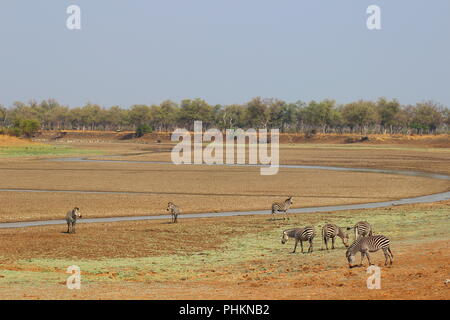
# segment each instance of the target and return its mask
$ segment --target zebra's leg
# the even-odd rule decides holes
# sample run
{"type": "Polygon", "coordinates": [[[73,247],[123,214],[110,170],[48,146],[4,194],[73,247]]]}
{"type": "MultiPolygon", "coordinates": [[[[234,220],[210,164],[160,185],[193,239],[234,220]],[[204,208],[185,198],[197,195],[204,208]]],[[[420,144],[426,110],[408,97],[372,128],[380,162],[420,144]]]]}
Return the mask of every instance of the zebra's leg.
{"type": "Polygon", "coordinates": [[[360,266],[363,266],[364,256],[365,258],[365,252],[362,251],[361,254],[361,259],[360,266]]]}
{"type": "Polygon", "coordinates": [[[313,242],[311,238],[309,241],[310,246],[309,247],[308,252],[311,253],[313,252],[313,242]]]}
{"type": "Polygon", "coordinates": [[[298,242],[297,238],[295,241],[294,249],[292,253],[295,253],[296,251],[296,249],[298,242]]]}
{"type": "Polygon", "coordinates": [[[285,218],[288,220],[290,220],[288,214],[287,215],[287,210],[283,213],[285,213],[285,218]]]}
{"type": "Polygon", "coordinates": [[[388,250],[390,254],[390,264],[392,265],[394,258],[394,257],[391,251],[390,247],[388,247],[388,250]]]}
{"type": "Polygon", "coordinates": [[[67,228],[67,233],[70,233],[70,224],[71,223],[67,222],[68,230],[67,228]]]}
{"type": "Polygon", "coordinates": [[[326,245],[326,250],[328,250],[328,241],[327,237],[324,237],[325,247],[326,245]]]}
{"type": "Polygon", "coordinates": [[[301,248],[301,252],[304,253],[303,245],[303,241],[301,240],[300,239],[301,248]]]}
{"type": "Polygon", "coordinates": [[[324,242],[324,231],[322,228],[321,233],[321,250],[325,249],[323,248],[324,242]]]}
{"type": "Polygon", "coordinates": [[[175,219],[174,223],[177,223],[177,218],[178,214],[175,214],[175,219]]]}
{"type": "Polygon", "coordinates": [[[385,266],[389,265],[388,264],[388,260],[390,260],[390,256],[388,252],[388,249],[387,248],[383,248],[383,252],[385,257],[385,266]]]}
{"type": "Polygon", "coordinates": [[[75,229],[76,223],[74,220],[72,227],[73,232],[75,235],[76,231],[75,229]]]}
{"type": "Polygon", "coordinates": [[[391,254],[391,265],[394,261],[394,255],[392,254],[391,247],[387,248],[389,249],[389,253],[391,254]]]}
{"type": "Polygon", "coordinates": [[[370,259],[370,256],[368,252],[366,250],[365,254],[367,257],[369,264],[369,266],[373,265],[370,259]]]}
{"type": "Polygon", "coordinates": [[[332,249],[335,249],[335,237],[332,237],[332,249]]]}

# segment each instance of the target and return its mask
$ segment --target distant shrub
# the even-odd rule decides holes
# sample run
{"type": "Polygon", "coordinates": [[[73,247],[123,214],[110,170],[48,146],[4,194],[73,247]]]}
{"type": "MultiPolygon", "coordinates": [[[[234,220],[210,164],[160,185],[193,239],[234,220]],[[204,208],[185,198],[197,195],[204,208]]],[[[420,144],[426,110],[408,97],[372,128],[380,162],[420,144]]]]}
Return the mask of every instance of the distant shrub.
{"type": "Polygon", "coordinates": [[[21,136],[22,135],[26,137],[32,137],[40,130],[41,126],[40,122],[38,120],[32,119],[22,119],[16,121],[13,128],[11,128],[12,130],[11,135],[21,136]]]}
{"type": "Polygon", "coordinates": [[[149,133],[153,132],[153,130],[151,126],[147,124],[142,124],[144,125],[139,125],[136,130],[135,135],[137,137],[141,137],[147,133],[149,133]]]}
{"type": "Polygon", "coordinates": [[[367,141],[369,141],[369,137],[368,136],[364,136],[360,138],[361,143],[362,142],[367,141]]]}
{"type": "Polygon", "coordinates": [[[311,129],[313,130],[308,130],[305,135],[305,138],[309,139],[314,137],[317,133],[317,130],[315,129],[311,129]]]}
{"type": "Polygon", "coordinates": [[[14,136],[19,137],[23,135],[22,130],[18,127],[14,127],[10,128],[7,128],[5,129],[5,133],[11,136],[14,136]]]}

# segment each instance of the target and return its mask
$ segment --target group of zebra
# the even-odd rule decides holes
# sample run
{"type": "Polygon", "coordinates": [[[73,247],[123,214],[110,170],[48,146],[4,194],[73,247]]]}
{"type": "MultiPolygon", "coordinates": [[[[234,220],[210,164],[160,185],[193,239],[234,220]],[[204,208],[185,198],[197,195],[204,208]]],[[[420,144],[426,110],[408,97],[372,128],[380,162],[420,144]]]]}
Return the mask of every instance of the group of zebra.
{"type": "MultiPolygon", "coordinates": [[[[342,228],[332,224],[325,224],[322,228],[322,251],[324,242],[328,251],[328,241],[331,239],[333,250],[335,247],[335,241],[336,237],[341,237],[343,244],[347,247],[346,256],[350,268],[355,267],[354,263],[356,253],[361,252],[361,266],[365,257],[367,257],[369,264],[372,265],[369,254],[369,252],[375,252],[382,249],[385,256],[385,265],[393,262],[393,255],[390,248],[390,241],[388,237],[381,235],[373,235],[373,230],[370,224],[364,221],[360,221],[352,227],[348,227],[347,230],[354,229],[355,235],[355,241],[349,246],[349,238],[348,234],[344,232],[342,228]]],[[[302,254],[303,252],[303,242],[309,242],[309,246],[308,253],[313,252],[313,240],[316,235],[314,226],[307,226],[303,228],[295,228],[284,230],[282,236],[281,243],[285,244],[289,238],[295,238],[295,243],[293,253],[295,253],[298,243],[300,242],[302,254]]],[[[293,204],[292,195],[283,202],[274,202],[272,205],[272,216],[274,217],[275,213],[280,212],[284,213],[284,219],[289,219],[287,212],[290,207],[293,204]]],[[[75,208],[66,213],[66,220],[68,227],[67,233],[75,233],[75,228],[77,219],[82,217],[79,207],[75,208]]],[[[172,223],[176,223],[178,216],[181,212],[180,208],[170,201],[167,206],[166,211],[170,213],[172,218],[172,223]]]]}
{"type": "MultiPolygon", "coordinates": [[[[355,256],[359,251],[361,254],[361,262],[359,266],[363,265],[364,258],[367,257],[370,266],[372,263],[368,252],[375,252],[381,249],[384,253],[385,259],[385,265],[393,264],[393,255],[390,248],[390,239],[382,235],[373,235],[373,228],[367,221],[360,221],[352,227],[346,227],[347,230],[354,229],[355,237],[355,241],[349,246],[349,237],[348,233],[344,232],[343,228],[333,224],[325,224],[322,228],[321,236],[322,238],[322,251],[324,242],[328,251],[328,241],[331,239],[333,250],[335,247],[335,241],[336,237],[341,238],[344,245],[347,249],[346,256],[350,268],[356,267],[355,263],[355,256]]],[[[313,252],[313,240],[316,235],[315,229],[312,225],[301,228],[295,228],[284,230],[282,234],[281,243],[285,244],[289,238],[295,238],[295,243],[293,253],[295,253],[299,241],[301,246],[301,251],[303,254],[303,242],[309,242],[308,254],[313,252]]],[[[273,217],[276,212],[280,212],[284,213],[284,219],[289,219],[287,212],[293,202],[291,196],[282,203],[276,202],[272,204],[272,213],[273,217]]]]}

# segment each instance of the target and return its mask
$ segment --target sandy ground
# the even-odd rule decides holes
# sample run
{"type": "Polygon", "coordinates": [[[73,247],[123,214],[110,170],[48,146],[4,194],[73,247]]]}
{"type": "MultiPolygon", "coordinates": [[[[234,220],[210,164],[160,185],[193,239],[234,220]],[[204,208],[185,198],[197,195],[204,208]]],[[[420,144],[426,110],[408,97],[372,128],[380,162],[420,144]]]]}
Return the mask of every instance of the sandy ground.
{"type": "MultiPolygon", "coordinates": [[[[383,201],[441,192],[450,190],[450,183],[444,180],[371,173],[342,172],[321,170],[287,169],[282,168],[276,176],[261,176],[258,168],[211,166],[185,166],[127,163],[86,163],[48,161],[43,157],[0,158],[0,188],[50,190],[131,192],[136,194],[34,193],[0,191],[0,222],[43,219],[57,219],[63,217],[67,210],[75,206],[80,207],[86,217],[93,217],[165,214],[166,203],[170,201],[177,203],[185,213],[258,210],[269,210],[273,201],[281,201],[291,194],[294,198],[293,208],[383,201]]],[[[310,165],[381,168],[424,171],[450,174],[450,151],[440,148],[400,148],[391,146],[359,147],[326,146],[306,147],[302,145],[289,146],[283,145],[280,151],[282,163],[310,165]]],[[[153,161],[170,161],[169,151],[173,145],[148,145],[128,143],[85,143],[73,145],[85,149],[94,148],[118,156],[102,158],[153,161]]]]}
{"type": "Polygon", "coordinates": [[[186,220],[176,225],[156,221],[79,225],[77,235],[67,235],[60,226],[43,227],[15,230],[0,230],[0,297],[7,299],[196,299],[450,299],[450,289],[445,282],[450,276],[450,241],[448,237],[450,201],[438,204],[416,205],[366,211],[296,215],[291,222],[280,220],[274,222],[263,216],[186,220]],[[290,253],[294,243],[280,244],[281,229],[308,224],[316,226],[317,232],[323,223],[330,222],[345,226],[362,219],[370,221],[375,230],[391,237],[394,265],[385,268],[382,252],[372,253],[374,263],[381,266],[381,290],[369,290],[366,285],[367,277],[367,260],[363,268],[348,269],[342,244],[338,239],[335,250],[323,250],[320,238],[315,238],[313,254],[290,253]],[[67,290],[65,268],[78,264],[82,271],[82,290],[67,290]],[[425,232],[433,227],[433,232],[425,237],[425,232]]]}
{"type": "Polygon", "coordinates": [[[41,145],[41,143],[30,141],[32,140],[27,139],[23,139],[11,136],[0,134],[0,147],[22,146],[37,145],[41,145]]]}
{"type": "MultiPolygon", "coordinates": [[[[291,215],[291,220],[270,220],[270,216],[247,216],[180,220],[179,224],[171,224],[166,221],[149,221],[89,224],[79,224],[75,235],[65,234],[65,226],[55,226],[0,230],[0,299],[17,299],[450,299],[450,284],[445,284],[450,277],[450,201],[440,203],[400,206],[384,209],[291,215]],[[374,227],[375,233],[390,236],[395,259],[393,267],[384,267],[382,252],[373,253],[372,258],[382,271],[381,290],[368,290],[366,267],[349,269],[345,259],[345,250],[338,239],[336,250],[321,250],[320,236],[314,240],[314,252],[310,254],[291,254],[293,243],[280,244],[281,230],[306,225],[314,225],[318,234],[323,224],[332,222],[346,228],[361,220],[368,220],[374,227]],[[79,265],[82,273],[82,290],[68,290],[66,286],[66,268],[71,265],[79,265]]],[[[373,174],[327,172],[303,170],[284,170],[266,182],[254,168],[173,167],[168,165],[148,166],[141,164],[58,163],[30,158],[0,159],[0,187],[61,189],[143,191],[149,194],[117,195],[98,195],[43,193],[18,193],[0,192],[0,218],[4,221],[57,218],[74,204],[80,204],[86,217],[115,215],[162,214],[169,198],[184,202],[186,212],[238,209],[247,210],[266,208],[275,199],[282,199],[285,194],[294,194],[295,207],[323,204],[367,202],[450,190],[449,182],[420,178],[373,174]]],[[[450,173],[450,152],[445,148],[388,145],[360,146],[323,145],[319,146],[286,145],[281,150],[283,163],[388,168],[445,173],[450,173]]],[[[77,147],[98,149],[130,159],[167,161],[169,146],[120,143],[78,143],[77,147]]]]}

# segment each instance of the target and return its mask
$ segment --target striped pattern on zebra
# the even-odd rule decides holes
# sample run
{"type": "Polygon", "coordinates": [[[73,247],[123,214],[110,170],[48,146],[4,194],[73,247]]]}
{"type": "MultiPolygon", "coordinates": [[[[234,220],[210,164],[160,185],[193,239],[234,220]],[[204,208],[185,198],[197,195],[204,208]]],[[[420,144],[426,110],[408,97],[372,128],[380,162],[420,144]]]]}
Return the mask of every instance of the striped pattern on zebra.
{"type": "Polygon", "coordinates": [[[284,213],[284,217],[285,221],[287,217],[288,221],[289,219],[287,212],[288,210],[293,203],[292,198],[292,196],[290,196],[282,203],[278,202],[274,202],[272,205],[272,213],[273,219],[275,219],[274,215],[278,212],[282,212],[284,213]]]}
{"type": "Polygon", "coordinates": [[[381,249],[383,250],[385,257],[385,265],[387,265],[389,259],[391,266],[393,262],[393,255],[390,248],[390,240],[388,237],[381,235],[376,235],[374,236],[360,237],[347,249],[346,254],[347,259],[349,264],[349,269],[357,266],[353,265],[355,260],[355,256],[357,252],[361,252],[361,261],[360,266],[362,266],[365,255],[366,256],[370,265],[373,265],[370,259],[369,252],[375,252],[381,249]]]}
{"type": "Polygon", "coordinates": [[[172,217],[172,223],[176,223],[177,222],[177,218],[181,211],[179,207],[173,203],[172,202],[168,202],[168,205],[166,211],[170,212],[170,213],[172,217]]]}
{"type": "Polygon", "coordinates": [[[361,237],[371,236],[373,234],[373,230],[371,225],[368,222],[364,221],[359,221],[361,222],[357,222],[353,227],[348,227],[347,230],[349,230],[354,229],[355,239],[355,240],[361,237]]]}
{"type": "Polygon", "coordinates": [[[282,236],[281,243],[284,244],[288,241],[289,238],[294,238],[295,240],[295,245],[292,253],[296,252],[297,245],[299,241],[301,246],[301,251],[303,254],[303,241],[307,241],[309,242],[309,246],[308,253],[313,252],[313,240],[316,234],[315,231],[314,227],[310,226],[307,226],[303,228],[295,228],[284,230],[282,236]]]}
{"type": "Polygon", "coordinates": [[[71,210],[66,213],[66,217],[67,227],[68,225],[67,233],[76,233],[75,228],[77,219],[82,217],[80,210],[78,207],[75,207],[75,208],[71,210]]]}
{"type": "Polygon", "coordinates": [[[349,245],[348,243],[349,237],[347,233],[344,233],[343,229],[333,224],[325,224],[322,228],[322,251],[324,242],[327,250],[328,250],[328,239],[332,239],[332,249],[335,249],[335,245],[334,247],[336,237],[340,237],[345,247],[348,247],[349,245]]]}

